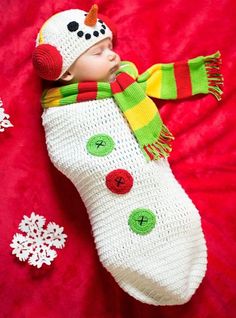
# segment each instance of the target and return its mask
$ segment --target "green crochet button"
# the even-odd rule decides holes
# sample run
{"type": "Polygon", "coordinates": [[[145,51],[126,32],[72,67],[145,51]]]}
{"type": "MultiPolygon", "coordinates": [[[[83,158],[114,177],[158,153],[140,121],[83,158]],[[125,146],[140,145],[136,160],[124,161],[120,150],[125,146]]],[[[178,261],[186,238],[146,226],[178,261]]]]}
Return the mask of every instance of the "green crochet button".
{"type": "Polygon", "coordinates": [[[115,144],[112,138],[109,136],[105,134],[99,134],[92,136],[88,141],[86,147],[88,152],[93,155],[96,156],[105,156],[112,152],[112,151],[114,148],[115,144]]]}
{"type": "Polygon", "coordinates": [[[129,217],[128,223],[130,227],[131,230],[137,234],[145,235],[151,232],[154,227],[155,227],[156,221],[156,217],[154,213],[147,209],[139,208],[134,210],[133,210],[129,217]]]}

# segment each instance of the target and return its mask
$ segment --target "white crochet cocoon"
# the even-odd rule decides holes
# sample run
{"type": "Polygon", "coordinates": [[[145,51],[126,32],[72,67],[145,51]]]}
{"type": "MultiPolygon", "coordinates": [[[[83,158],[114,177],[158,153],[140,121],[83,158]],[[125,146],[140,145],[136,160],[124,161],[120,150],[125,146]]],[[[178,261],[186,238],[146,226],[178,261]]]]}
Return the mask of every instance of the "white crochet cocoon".
{"type": "Polygon", "coordinates": [[[135,298],[142,302],[155,305],[174,305],[186,303],[195,292],[205,275],[207,262],[207,251],[198,211],[184,190],[174,177],[167,159],[147,162],[127,122],[119,108],[114,102],[112,98],[82,102],[61,107],[53,107],[45,110],[42,116],[46,137],[47,149],[52,162],[59,170],[71,180],[77,189],[87,209],[99,258],[104,267],[108,270],[122,289],[135,298]],[[149,234],[142,235],[133,232],[129,226],[128,219],[132,211],[138,208],[150,209],[156,216],[156,224],[149,234]],[[133,186],[129,192],[124,194],[113,193],[107,187],[105,182],[107,174],[115,169],[125,169],[133,176],[133,186]],[[107,134],[113,139],[115,146],[112,152],[105,156],[94,156],[87,151],[86,144],[91,137],[97,134],[107,134]]]}

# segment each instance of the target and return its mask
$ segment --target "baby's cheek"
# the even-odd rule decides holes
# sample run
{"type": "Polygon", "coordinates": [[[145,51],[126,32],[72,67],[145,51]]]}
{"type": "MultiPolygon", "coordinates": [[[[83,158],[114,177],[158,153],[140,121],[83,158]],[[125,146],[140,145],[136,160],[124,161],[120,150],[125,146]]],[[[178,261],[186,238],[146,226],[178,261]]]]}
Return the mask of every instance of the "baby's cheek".
{"type": "Polygon", "coordinates": [[[84,81],[92,81],[97,79],[95,79],[96,75],[96,69],[91,63],[89,66],[84,69],[79,72],[79,77],[84,81]]]}
{"type": "Polygon", "coordinates": [[[109,73],[109,69],[108,66],[107,66],[102,63],[97,62],[95,65],[91,65],[90,69],[89,67],[88,75],[93,78],[92,79],[92,80],[99,81],[107,79],[108,73],[109,73]]]}

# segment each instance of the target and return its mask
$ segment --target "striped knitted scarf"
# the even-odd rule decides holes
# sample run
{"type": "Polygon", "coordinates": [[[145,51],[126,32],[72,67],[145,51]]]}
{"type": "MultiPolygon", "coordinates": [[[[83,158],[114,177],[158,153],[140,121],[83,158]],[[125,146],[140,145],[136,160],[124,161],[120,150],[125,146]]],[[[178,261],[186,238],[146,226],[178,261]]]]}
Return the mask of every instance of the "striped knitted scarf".
{"type": "Polygon", "coordinates": [[[220,70],[221,61],[219,52],[205,57],[201,56],[187,61],[167,64],[155,64],[139,76],[137,69],[133,63],[125,61],[121,62],[120,68],[116,73],[116,77],[115,81],[111,83],[105,82],[84,82],[71,84],[64,86],[45,90],[41,100],[43,108],[56,107],[91,100],[109,98],[113,97],[116,103],[124,115],[139,144],[144,155],[149,160],[154,160],[163,157],[167,157],[172,148],[170,144],[174,137],[163,123],[158,110],[155,104],[150,97],[165,99],[176,99],[188,97],[197,94],[206,94],[211,93],[219,100],[221,100],[223,79],[220,70]]]}

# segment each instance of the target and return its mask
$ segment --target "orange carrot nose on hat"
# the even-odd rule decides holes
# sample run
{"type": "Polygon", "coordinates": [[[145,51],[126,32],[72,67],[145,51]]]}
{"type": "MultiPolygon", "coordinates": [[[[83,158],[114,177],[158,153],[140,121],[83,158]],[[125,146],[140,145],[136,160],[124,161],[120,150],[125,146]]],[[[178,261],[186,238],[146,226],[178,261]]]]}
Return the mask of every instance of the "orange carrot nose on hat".
{"type": "Polygon", "coordinates": [[[40,77],[47,80],[58,80],[68,69],[79,56],[96,43],[106,38],[111,38],[114,43],[116,36],[116,26],[105,16],[98,14],[98,6],[94,4],[89,12],[77,9],[66,10],[58,13],[49,18],[42,26],[37,36],[36,43],[36,47],[33,53],[32,60],[34,67],[40,77]]]}
{"type": "Polygon", "coordinates": [[[84,24],[88,26],[95,26],[97,22],[97,21],[98,6],[95,4],[94,4],[87,15],[85,19],[85,20],[84,24]]]}

